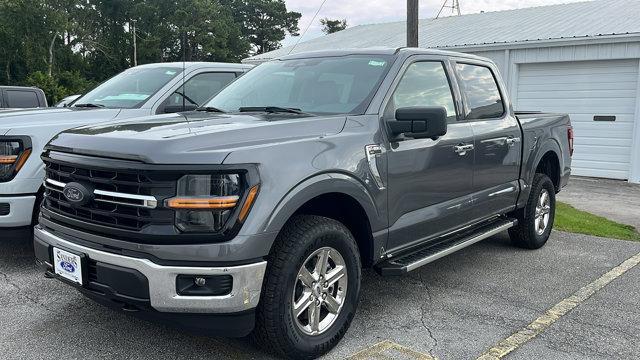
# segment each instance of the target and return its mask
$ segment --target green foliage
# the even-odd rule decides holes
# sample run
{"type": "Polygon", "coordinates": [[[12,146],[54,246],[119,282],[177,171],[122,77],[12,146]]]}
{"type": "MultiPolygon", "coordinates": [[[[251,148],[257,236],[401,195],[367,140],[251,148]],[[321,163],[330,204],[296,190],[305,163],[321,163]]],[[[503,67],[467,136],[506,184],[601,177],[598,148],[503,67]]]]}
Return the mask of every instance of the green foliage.
{"type": "Polygon", "coordinates": [[[274,50],[280,48],[280,43],[285,37],[287,33],[293,36],[299,36],[299,29],[298,24],[299,20],[302,15],[300,13],[287,11],[284,0],[220,0],[221,4],[230,10],[235,22],[241,25],[242,36],[251,44],[251,49],[253,53],[262,53],[274,50]]]}
{"type": "Polygon", "coordinates": [[[133,23],[136,29],[137,64],[176,61],[207,61],[236,62],[253,53],[273,50],[279,47],[286,34],[297,34],[301,14],[287,11],[284,0],[0,0],[0,84],[40,86],[52,103],[69,94],[81,93],[98,83],[134,65],[133,23]]]}
{"type": "Polygon", "coordinates": [[[40,71],[36,71],[28,76],[25,82],[26,85],[38,87],[46,93],[48,104],[54,104],[61,100],[67,96],[77,94],[82,94],[97,84],[86,79],[77,71],[64,71],[51,77],[47,74],[40,71]]]}
{"type": "Polygon", "coordinates": [[[327,18],[322,18],[324,19],[320,19],[320,22],[323,27],[322,30],[325,34],[331,34],[346,29],[348,26],[347,21],[346,19],[340,20],[334,20],[327,18]]]}
{"type": "Polygon", "coordinates": [[[640,235],[633,226],[620,224],[599,216],[594,215],[583,211],[578,210],[569,205],[557,201],[555,224],[555,229],[563,231],[616,239],[640,241],[640,235]]]}
{"type": "Polygon", "coordinates": [[[30,86],[34,86],[42,89],[47,97],[47,101],[49,104],[53,104],[65,96],[65,89],[57,83],[56,79],[55,79],[40,71],[36,71],[28,76],[26,80],[26,84],[30,86]]]}

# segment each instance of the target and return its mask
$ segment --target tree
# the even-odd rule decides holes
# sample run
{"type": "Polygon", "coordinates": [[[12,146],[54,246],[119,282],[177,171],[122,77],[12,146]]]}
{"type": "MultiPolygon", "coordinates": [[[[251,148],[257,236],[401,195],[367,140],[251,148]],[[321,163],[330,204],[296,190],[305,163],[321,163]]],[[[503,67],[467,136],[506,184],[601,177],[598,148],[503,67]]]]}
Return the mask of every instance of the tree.
{"type": "Polygon", "coordinates": [[[184,0],[177,2],[181,5],[175,10],[174,15],[170,19],[172,26],[176,31],[173,38],[180,40],[180,46],[177,48],[178,52],[173,52],[174,57],[182,58],[184,53],[185,60],[190,61],[239,61],[247,55],[249,50],[249,44],[242,36],[240,25],[235,22],[231,12],[216,1],[206,0],[184,0]]]}
{"type": "Polygon", "coordinates": [[[348,26],[347,21],[346,19],[340,20],[334,20],[327,18],[322,18],[324,19],[320,19],[320,22],[323,27],[322,30],[325,34],[330,34],[341,31],[347,28],[348,26]]]}
{"type": "Polygon", "coordinates": [[[262,53],[274,50],[281,47],[280,43],[285,37],[287,33],[293,36],[299,36],[299,30],[298,23],[301,16],[300,13],[287,10],[284,0],[220,0],[221,4],[227,8],[232,10],[232,14],[236,22],[241,25],[242,34],[251,44],[253,54],[262,53]]]}
{"type": "Polygon", "coordinates": [[[83,92],[90,87],[134,65],[132,22],[136,24],[136,47],[138,64],[174,61],[207,61],[236,62],[253,53],[276,49],[287,34],[297,35],[300,13],[287,11],[284,0],[0,0],[0,85],[36,85],[44,88],[51,103],[66,95],[83,92]]]}

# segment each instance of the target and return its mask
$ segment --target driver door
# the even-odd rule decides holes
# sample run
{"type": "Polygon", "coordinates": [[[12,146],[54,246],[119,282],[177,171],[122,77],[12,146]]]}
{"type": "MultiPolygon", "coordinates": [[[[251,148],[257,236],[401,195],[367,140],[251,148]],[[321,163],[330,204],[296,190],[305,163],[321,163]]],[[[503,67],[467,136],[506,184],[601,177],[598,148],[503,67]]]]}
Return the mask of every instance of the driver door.
{"type": "Polygon", "coordinates": [[[390,141],[387,157],[388,161],[388,188],[389,220],[390,226],[388,248],[392,251],[411,245],[428,241],[455,229],[470,218],[472,210],[471,197],[473,186],[472,180],[474,160],[473,151],[462,152],[458,151],[462,145],[472,145],[474,138],[470,124],[461,120],[457,109],[461,106],[455,81],[449,75],[451,73],[448,59],[413,61],[407,66],[384,111],[384,120],[394,119],[397,108],[441,106],[446,108],[448,117],[447,134],[435,140],[429,139],[397,138],[390,141]]]}

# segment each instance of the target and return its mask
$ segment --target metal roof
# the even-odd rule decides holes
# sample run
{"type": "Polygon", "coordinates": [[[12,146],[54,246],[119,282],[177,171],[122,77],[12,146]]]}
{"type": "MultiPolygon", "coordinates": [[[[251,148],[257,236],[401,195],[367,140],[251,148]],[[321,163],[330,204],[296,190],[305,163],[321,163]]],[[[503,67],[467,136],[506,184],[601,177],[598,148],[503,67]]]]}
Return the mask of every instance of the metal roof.
{"type": "MultiPolygon", "coordinates": [[[[480,45],[495,46],[536,41],[567,39],[581,39],[595,37],[635,34],[640,34],[640,0],[598,0],[593,1],[510,10],[422,20],[419,26],[420,47],[439,48],[461,48],[480,45]]],[[[376,47],[400,47],[406,45],[406,22],[397,22],[354,26],[333,34],[323,36],[298,44],[291,53],[334,49],[376,47]]],[[[289,53],[292,46],[248,58],[244,61],[262,61],[283,56],[289,53]]]]}
{"type": "Polygon", "coordinates": [[[365,48],[354,48],[333,50],[320,50],[304,52],[296,52],[290,55],[284,55],[276,59],[280,60],[301,59],[324,57],[333,57],[353,55],[392,55],[404,52],[414,55],[418,54],[423,55],[433,55],[450,56],[487,61],[490,60],[475,55],[443,50],[420,48],[414,48],[402,47],[398,48],[384,47],[369,47],[365,48]]]}

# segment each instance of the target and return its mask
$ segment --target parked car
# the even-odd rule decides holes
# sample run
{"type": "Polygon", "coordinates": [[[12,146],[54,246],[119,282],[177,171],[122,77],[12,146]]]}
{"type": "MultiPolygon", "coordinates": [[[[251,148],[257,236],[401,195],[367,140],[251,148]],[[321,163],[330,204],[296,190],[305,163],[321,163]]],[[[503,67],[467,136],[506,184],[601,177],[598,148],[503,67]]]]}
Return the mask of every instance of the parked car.
{"type": "Polygon", "coordinates": [[[44,108],[48,106],[44,91],[35,87],[11,86],[0,86],[0,109],[16,109],[39,108],[44,108]]]}
{"type": "Polygon", "coordinates": [[[45,144],[60,131],[83,125],[154,114],[163,114],[196,108],[241,74],[247,71],[251,66],[240,64],[210,63],[162,63],[139,66],[129,69],[105,82],[75,101],[72,107],[31,110],[0,112],[0,228],[31,226],[43,195],[44,165],[39,157],[45,144]]]}
{"type": "Polygon", "coordinates": [[[83,95],[74,95],[68,96],[64,98],[53,106],[57,107],[67,107],[73,103],[76,100],[82,96],[83,95]]]}
{"type": "Polygon", "coordinates": [[[312,359],[332,349],[348,329],[358,304],[362,267],[374,267],[381,275],[400,275],[508,229],[514,244],[534,250],[546,244],[553,225],[556,193],[566,184],[570,173],[572,132],[567,114],[515,114],[495,64],[485,58],[455,53],[407,48],[320,52],[292,55],[260,65],[221,91],[198,112],[143,118],[64,131],[53,139],[42,156],[46,164],[46,195],[34,241],[36,257],[48,276],[58,278],[98,302],[141,317],[224,336],[244,336],[250,333],[265,349],[292,359],[312,359]]]}

